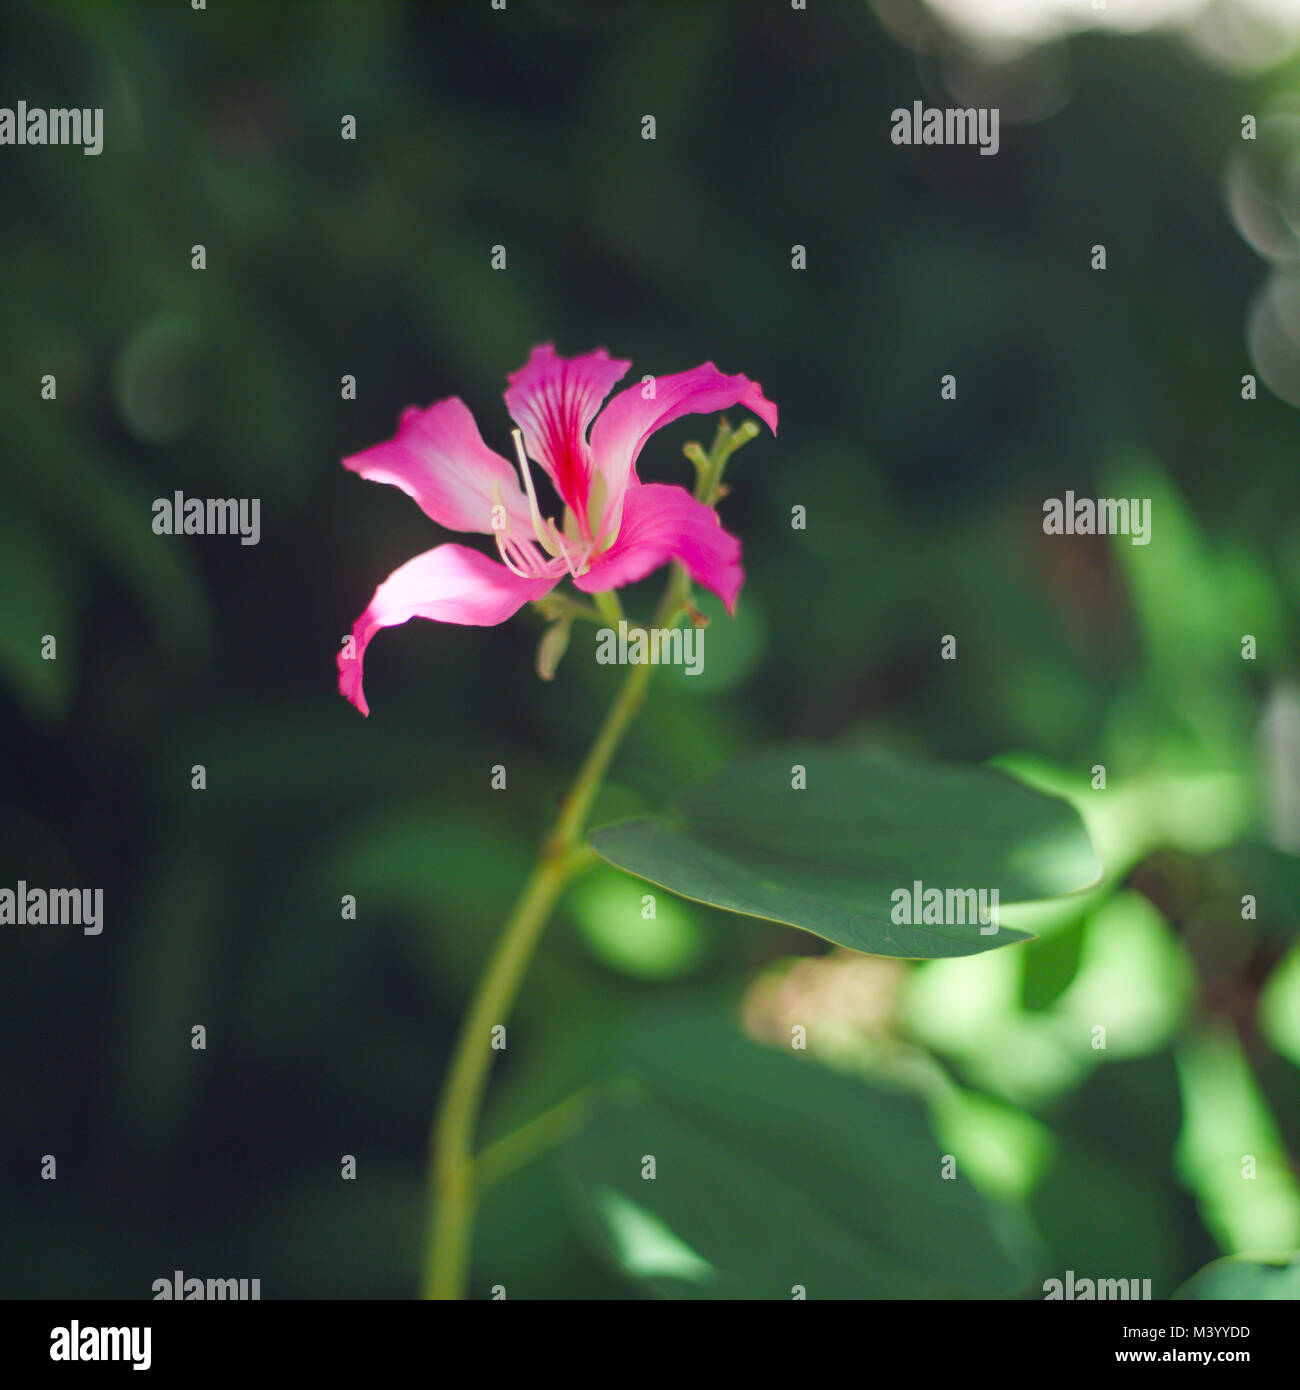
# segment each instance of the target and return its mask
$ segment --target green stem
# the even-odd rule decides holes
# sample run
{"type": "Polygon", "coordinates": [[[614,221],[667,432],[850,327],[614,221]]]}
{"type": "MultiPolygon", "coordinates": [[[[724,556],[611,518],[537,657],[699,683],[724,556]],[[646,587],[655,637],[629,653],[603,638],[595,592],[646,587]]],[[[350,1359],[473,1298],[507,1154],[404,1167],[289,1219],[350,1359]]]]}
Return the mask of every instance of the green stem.
{"type": "MultiPolygon", "coordinates": [[[[435,1121],[430,1145],[432,1220],[422,1291],[430,1299],[459,1299],[465,1296],[477,1194],[473,1138],[493,1057],[492,1028],[505,1022],[546,923],[566,885],[596,857],[580,840],[588,813],[610,763],[629,726],[642,705],[653,668],[649,663],[631,667],[568,793],[536,863],[507,920],[493,954],[477,986],[459,1036],[435,1121]]],[[[675,573],[669,584],[661,612],[678,586],[675,573]]]]}
{"type": "Polygon", "coordinates": [[[491,959],[481,978],[462,1027],[435,1121],[431,1150],[432,1228],[423,1291],[426,1298],[463,1299],[476,1205],[475,1178],[472,1142],[492,1059],[492,1028],[507,1018],[539,938],[564,887],[593,852],[582,850],[560,855],[544,852],[524,887],[506,923],[491,959]]]}
{"type": "MultiPolygon", "coordinates": [[[[509,1139],[500,1141],[476,1159],[473,1144],[492,1061],[492,1029],[507,1020],[543,931],[565,887],[597,857],[582,841],[587,816],[615,753],[644,702],[654,666],[648,663],[631,666],[543,844],[536,864],[515,903],[475,991],[457,1039],[447,1079],[435,1117],[430,1144],[431,1221],[421,1288],[425,1298],[459,1299],[465,1296],[478,1192],[487,1176],[499,1175],[509,1139]]],[[[708,503],[715,502],[727,457],[757,429],[749,422],[734,432],[722,424],[697,484],[696,497],[708,503]]],[[[691,580],[682,565],[676,562],[651,625],[672,628],[687,611],[691,580]]],[[[607,620],[623,616],[616,595],[595,594],[598,613],[607,620]]],[[[522,1141],[527,1127],[511,1140],[522,1141]]]]}
{"type": "Polygon", "coordinates": [[[540,600],[534,601],[533,606],[546,621],[555,621],[565,618],[574,618],[598,624],[606,621],[601,612],[592,604],[585,604],[557,591],[553,591],[540,600]]]}
{"type": "Polygon", "coordinates": [[[731,454],[758,435],[758,426],[752,421],[746,421],[733,431],[724,419],[720,423],[712,448],[707,456],[697,478],[696,498],[712,507],[719,499],[723,472],[731,454]]]}
{"type": "Polygon", "coordinates": [[[615,626],[624,616],[621,603],[615,590],[600,591],[593,595],[597,609],[605,622],[615,626]]]}

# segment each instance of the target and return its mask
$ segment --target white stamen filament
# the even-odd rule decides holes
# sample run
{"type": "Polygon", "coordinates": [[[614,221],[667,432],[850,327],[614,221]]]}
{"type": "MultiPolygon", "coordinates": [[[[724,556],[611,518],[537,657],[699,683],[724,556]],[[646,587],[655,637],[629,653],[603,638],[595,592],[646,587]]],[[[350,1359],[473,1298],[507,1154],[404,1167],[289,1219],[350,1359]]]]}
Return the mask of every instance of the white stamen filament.
{"type": "MultiPolygon", "coordinates": [[[[517,427],[512,432],[535,535],[537,542],[548,555],[562,559],[571,576],[575,578],[586,572],[593,546],[589,544],[583,547],[575,563],[570,545],[552,518],[542,519],[521,431],[517,427]]],[[[507,557],[498,533],[498,545],[507,566],[517,573],[507,557]]],[[[522,547],[517,542],[511,541],[517,560],[521,558],[522,547]]],[[[545,572],[545,564],[537,568],[537,574],[545,572]]],[[[536,563],[537,558],[534,554],[531,559],[536,563]]],[[[520,577],[534,577],[527,574],[520,577]]]]}
{"type": "Polygon", "coordinates": [[[503,562],[510,571],[520,578],[534,577],[520,567],[514,553],[517,548],[515,542],[503,532],[497,530],[495,534],[498,551],[503,562]]]}

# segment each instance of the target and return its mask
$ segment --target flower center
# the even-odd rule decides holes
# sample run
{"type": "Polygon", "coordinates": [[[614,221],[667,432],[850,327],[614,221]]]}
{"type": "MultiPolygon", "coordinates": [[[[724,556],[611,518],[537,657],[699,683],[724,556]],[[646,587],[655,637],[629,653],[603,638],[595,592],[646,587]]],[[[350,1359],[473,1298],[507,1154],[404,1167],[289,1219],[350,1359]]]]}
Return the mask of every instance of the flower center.
{"type": "Polygon", "coordinates": [[[509,516],[503,507],[505,526],[495,532],[498,549],[502,560],[511,571],[523,579],[555,576],[564,568],[575,578],[589,570],[591,555],[598,549],[594,542],[582,537],[589,534],[589,526],[585,518],[566,507],[563,531],[558,527],[553,518],[542,518],[520,429],[514,429],[512,433],[528,503],[533,533],[533,540],[512,535],[509,528],[509,516]],[[551,558],[547,559],[537,552],[538,545],[551,558]]]}

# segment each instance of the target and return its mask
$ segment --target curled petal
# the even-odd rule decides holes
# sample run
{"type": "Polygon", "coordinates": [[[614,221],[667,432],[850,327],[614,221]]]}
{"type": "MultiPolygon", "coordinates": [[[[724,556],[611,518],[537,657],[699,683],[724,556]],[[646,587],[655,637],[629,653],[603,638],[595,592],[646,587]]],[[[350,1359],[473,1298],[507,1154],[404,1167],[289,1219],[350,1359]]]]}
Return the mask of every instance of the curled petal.
{"type": "Polygon", "coordinates": [[[469,409],[459,398],[450,398],[422,410],[412,407],[403,412],[395,438],[343,459],[344,466],[366,479],[395,485],[411,496],[428,516],[448,529],[491,533],[507,520],[528,535],[533,534],[528,505],[513,466],[485,445],[469,409]],[[498,516],[495,528],[492,508],[498,502],[505,507],[505,517],[498,516]]]}
{"type": "Polygon", "coordinates": [[[523,432],[527,453],[547,471],[565,504],[585,523],[588,494],[592,479],[591,456],[586,433],[604,398],[627,371],[630,361],[612,359],[604,348],[568,360],[557,355],[552,344],[535,346],[526,365],[508,377],[509,386],[504,395],[508,410],[523,432]]]}
{"type": "Polygon", "coordinates": [[[626,490],[621,531],[613,545],[574,584],[585,592],[597,592],[634,582],[671,560],[681,560],[694,581],[715,592],[731,613],[733,609],[744,575],[740,564],[741,546],[738,539],[723,529],[715,511],[694,499],[684,488],[668,485],[635,483],[626,490]]]}
{"type": "Polygon", "coordinates": [[[651,434],[687,413],[714,413],[740,404],[759,416],[775,434],[777,427],[777,406],[763,396],[761,386],[743,375],[724,375],[710,361],[690,371],[655,378],[653,399],[645,399],[646,386],[632,386],[616,395],[603,410],[592,429],[590,443],[595,466],[603,474],[606,484],[605,516],[592,521],[604,533],[618,525],[623,491],[636,483],[635,465],[644,444],[651,434]]]}
{"type": "Polygon", "coordinates": [[[418,556],[398,568],[378,587],[370,603],[354,625],[351,641],[338,656],[339,690],[366,716],[369,712],[362,685],[364,653],[371,639],[379,629],[405,623],[413,617],[467,625],[497,625],[512,616],[522,605],[545,595],[557,582],[554,577],[522,578],[476,551],[457,544],[444,544],[418,556]]]}

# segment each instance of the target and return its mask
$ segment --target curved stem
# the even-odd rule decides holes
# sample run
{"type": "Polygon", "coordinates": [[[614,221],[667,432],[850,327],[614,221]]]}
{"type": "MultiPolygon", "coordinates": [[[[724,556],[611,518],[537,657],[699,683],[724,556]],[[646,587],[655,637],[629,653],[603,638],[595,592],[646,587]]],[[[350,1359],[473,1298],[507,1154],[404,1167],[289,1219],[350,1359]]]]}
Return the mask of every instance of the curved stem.
{"type": "MultiPolygon", "coordinates": [[[[457,1039],[447,1079],[435,1117],[430,1144],[431,1226],[428,1235],[421,1294],[433,1299],[461,1299],[465,1295],[481,1172],[472,1147],[492,1062],[492,1030],[506,1021],[546,924],[567,884],[597,857],[581,840],[588,814],[613,757],[643,703],[654,667],[648,663],[632,665],[544,840],[539,857],[504,926],[500,938],[479,981],[457,1039]]],[[[718,499],[722,470],[731,452],[752,437],[757,427],[750,422],[733,431],[723,421],[697,482],[696,497],[710,505],[718,499]]],[[[691,589],[689,575],[680,563],[675,563],[651,626],[673,627],[688,609],[691,589]]],[[[609,620],[623,616],[616,595],[595,594],[598,613],[609,620]]]]}
{"type": "Polygon", "coordinates": [[[451,1067],[435,1119],[431,1149],[432,1235],[423,1293],[434,1300],[463,1298],[476,1203],[472,1142],[492,1058],[492,1029],[507,1018],[539,937],[561,892],[591,851],[559,856],[543,853],[508,918],[490,962],[481,977],[458,1038],[451,1067]]]}
{"type": "MultiPolygon", "coordinates": [[[[631,667],[569,791],[535,865],[510,914],[489,963],[479,981],[458,1037],[448,1077],[434,1121],[430,1150],[431,1229],[421,1293],[430,1299],[464,1298],[477,1197],[473,1139],[492,1062],[492,1029],[506,1020],[546,923],[566,885],[596,857],[593,850],[579,843],[586,818],[609,764],[643,701],[653,667],[645,664],[631,667]]],[[[675,575],[664,600],[679,589],[675,575]]]]}

